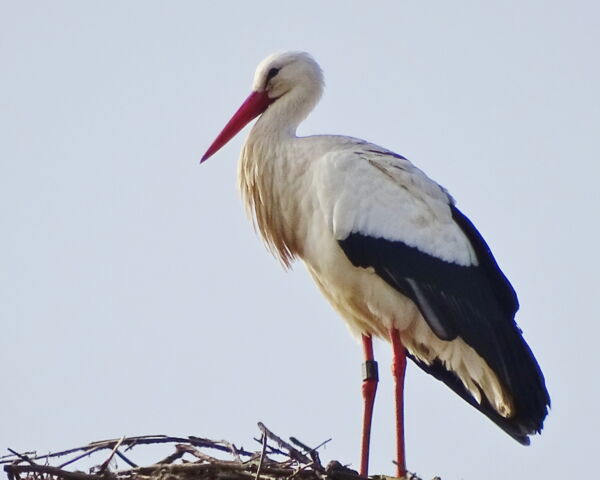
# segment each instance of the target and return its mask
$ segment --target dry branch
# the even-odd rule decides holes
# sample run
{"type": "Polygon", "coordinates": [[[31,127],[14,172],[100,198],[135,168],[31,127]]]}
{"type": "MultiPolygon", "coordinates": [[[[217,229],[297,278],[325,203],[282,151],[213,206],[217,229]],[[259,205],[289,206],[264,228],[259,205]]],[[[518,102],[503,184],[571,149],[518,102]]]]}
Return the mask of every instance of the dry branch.
{"type": "MultiPolygon", "coordinates": [[[[335,461],[323,467],[317,450],[330,440],[324,442],[314,449],[292,437],[288,443],[260,423],[261,439],[256,439],[262,448],[258,451],[251,452],[226,441],[218,441],[197,437],[177,437],[162,435],[139,436],[99,441],[83,446],[39,456],[36,452],[19,453],[10,449],[11,454],[0,457],[9,480],[214,480],[365,480],[358,473],[335,461]],[[150,466],[139,466],[128,457],[133,449],[155,444],[171,444],[175,451],[150,466]],[[89,458],[107,450],[109,454],[96,463],[89,458]],[[84,460],[93,465],[87,468],[87,473],[82,470],[84,460]],[[123,468],[119,468],[119,461],[124,462],[123,468]],[[221,458],[214,455],[225,456],[221,458]]],[[[411,480],[420,480],[414,475],[411,480]]]]}

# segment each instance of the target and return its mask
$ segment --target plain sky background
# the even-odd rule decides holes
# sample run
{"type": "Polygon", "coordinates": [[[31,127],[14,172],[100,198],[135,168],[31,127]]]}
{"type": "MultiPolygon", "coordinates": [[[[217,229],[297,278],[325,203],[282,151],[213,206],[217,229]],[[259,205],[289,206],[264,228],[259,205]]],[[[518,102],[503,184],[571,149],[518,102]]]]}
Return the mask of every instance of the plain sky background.
{"type": "MultiPolygon", "coordinates": [[[[0,1],[0,413],[0,448],[55,450],[122,435],[161,433],[224,438],[254,450],[259,419],[282,436],[294,435],[311,445],[334,437],[321,456],[357,466],[359,453],[361,349],[319,293],[300,263],[288,274],[269,255],[247,222],[236,188],[236,162],[246,130],[201,167],[198,159],[249,92],[255,65],[272,51],[294,49],[310,51],[325,70],[327,88],[321,104],[301,127],[299,134],[336,133],[362,137],[405,155],[448,189],[487,239],[521,299],[518,321],[544,370],[554,405],[542,435],[523,448],[445,387],[410,365],[407,381],[407,467],[429,479],[588,478],[597,468],[599,419],[598,340],[600,336],[598,298],[600,79],[600,8],[595,1],[396,1],[392,2],[20,1],[0,1]]],[[[389,346],[376,345],[381,375],[372,444],[372,473],[391,473],[394,444],[389,346]]]]}

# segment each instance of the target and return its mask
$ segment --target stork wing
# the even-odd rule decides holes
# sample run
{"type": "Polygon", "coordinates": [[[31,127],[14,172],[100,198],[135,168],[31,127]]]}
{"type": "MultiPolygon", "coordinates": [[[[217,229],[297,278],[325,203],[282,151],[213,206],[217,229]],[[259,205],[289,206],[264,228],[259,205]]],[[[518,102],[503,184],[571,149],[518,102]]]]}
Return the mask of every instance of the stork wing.
{"type": "Polygon", "coordinates": [[[382,150],[365,149],[352,160],[334,159],[335,171],[339,173],[337,199],[331,221],[338,243],[353,265],[364,268],[372,268],[383,280],[413,301],[432,330],[440,339],[450,341],[460,336],[493,370],[514,399],[517,414],[509,420],[498,414],[485,399],[479,404],[453,373],[448,371],[440,361],[428,364],[412,356],[417,365],[443,381],[466,400],[484,413],[520,442],[528,443],[527,435],[541,429],[549,400],[540,369],[514,320],[518,305],[515,291],[499,268],[487,244],[473,225],[453,204],[451,197],[439,186],[402,157],[382,150]]]}

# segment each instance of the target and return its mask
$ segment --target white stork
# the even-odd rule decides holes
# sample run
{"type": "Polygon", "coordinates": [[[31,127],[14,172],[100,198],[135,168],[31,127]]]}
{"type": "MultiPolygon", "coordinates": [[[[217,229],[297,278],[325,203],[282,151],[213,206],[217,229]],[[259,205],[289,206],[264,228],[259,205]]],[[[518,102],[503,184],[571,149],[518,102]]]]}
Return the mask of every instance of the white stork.
{"type": "Polygon", "coordinates": [[[365,357],[363,386],[364,408],[360,474],[367,476],[371,419],[377,384],[377,365],[373,356],[372,337],[390,340],[394,352],[393,369],[396,385],[397,473],[400,478],[406,474],[403,419],[403,383],[407,356],[426,372],[440,380],[520,443],[529,444],[529,435],[541,431],[550,403],[542,372],[514,320],[518,305],[516,293],[498,266],[486,242],[467,217],[460,212],[448,192],[402,156],[360,139],[332,135],[296,137],[296,129],[320,100],[323,89],[322,70],[308,53],[290,52],[270,55],[258,65],[251,93],[201,159],[207,160],[253,119],[260,115],[242,149],[238,171],[240,187],[248,212],[269,249],[287,268],[296,257],[302,259],[325,297],[342,316],[353,333],[362,336],[365,357]]]}

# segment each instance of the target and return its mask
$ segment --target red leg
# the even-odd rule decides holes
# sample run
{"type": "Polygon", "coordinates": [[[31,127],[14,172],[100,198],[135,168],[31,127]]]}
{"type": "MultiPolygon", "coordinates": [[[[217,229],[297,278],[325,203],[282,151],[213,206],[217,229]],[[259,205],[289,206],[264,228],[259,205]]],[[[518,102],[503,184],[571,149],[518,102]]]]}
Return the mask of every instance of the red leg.
{"type": "Polygon", "coordinates": [[[363,364],[363,378],[362,391],[364,403],[362,439],[361,452],[360,475],[364,476],[368,476],[368,469],[371,427],[373,410],[378,380],[378,374],[377,363],[374,359],[372,340],[372,336],[363,334],[362,338],[364,351],[365,361],[363,364]]]}
{"type": "Polygon", "coordinates": [[[393,349],[393,358],[392,371],[395,381],[396,417],[397,455],[397,477],[403,477],[406,475],[405,445],[404,438],[404,384],[406,365],[406,356],[404,347],[401,341],[399,329],[394,328],[390,330],[390,337],[393,349]]]}

